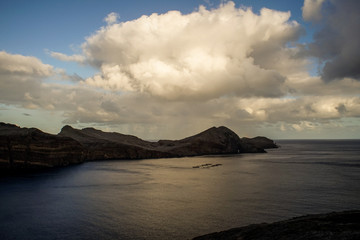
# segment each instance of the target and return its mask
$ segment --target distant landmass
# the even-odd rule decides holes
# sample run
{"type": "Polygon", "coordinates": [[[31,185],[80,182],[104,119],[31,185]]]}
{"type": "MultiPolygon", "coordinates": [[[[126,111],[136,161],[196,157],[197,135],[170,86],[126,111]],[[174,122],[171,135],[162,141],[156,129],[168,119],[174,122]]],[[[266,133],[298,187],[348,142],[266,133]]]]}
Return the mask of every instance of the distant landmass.
{"type": "Polygon", "coordinates": [[[66,166],[72,164],[77,164],[87,161],[117,159],[132,159],[165,158],[206,155],[223,154],[254,153],[264,153],[266,148],[274,148],[278,147],[273,140],[264,137],[248,138],[241,138],[231,130],[225,127],[213,127],[193,136],[178,140],[160,140],[156,142],[146,141],[134,136],[113,132],[105,132],[93,128],[75,129],[70,126],[64,126],[61,130],[59,134],[55,135],[43,132],[35,128],[22,128],[12,124],[0,123],[0,168],[2,172],[37,169],[42,168],[66,166]]]}
{"type": "Polygon", "coordinates": [[[279,240],[283,239],[300,240],[351,240],[360,239],[360,210],[353,210],[355,211],[335,212],[324,214],[309,215],[269,224],[265,223],[249,225],[220,232],[212,233],[194,238],[193,240],[219,240],[223,239],[240,240],[279,240]]]}

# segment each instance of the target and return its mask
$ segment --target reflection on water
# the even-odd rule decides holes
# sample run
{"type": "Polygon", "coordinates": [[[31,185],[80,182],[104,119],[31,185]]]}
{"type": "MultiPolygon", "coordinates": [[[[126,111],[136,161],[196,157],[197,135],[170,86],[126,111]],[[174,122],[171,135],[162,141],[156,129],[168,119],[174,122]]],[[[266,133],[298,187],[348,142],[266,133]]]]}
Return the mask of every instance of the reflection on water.
{"type": "Polygon", "coordinates": [[[168,239],[184,239],[211,232],[252,223],[273,221],[304,214],[353,209],[360,209],[360,150],[358,141],[327,141],[307,142],[285,141],[280,143],[282,148],[270,150],[268,154],[250,154],[227,156],[214,156],[157,160],[93,162],[40,174],[1,179],[0,188],[0,239],[16,238],[39,239],[168,239]],[[209,168],[192,168],[203,164],[221,165],[209,168]]]}

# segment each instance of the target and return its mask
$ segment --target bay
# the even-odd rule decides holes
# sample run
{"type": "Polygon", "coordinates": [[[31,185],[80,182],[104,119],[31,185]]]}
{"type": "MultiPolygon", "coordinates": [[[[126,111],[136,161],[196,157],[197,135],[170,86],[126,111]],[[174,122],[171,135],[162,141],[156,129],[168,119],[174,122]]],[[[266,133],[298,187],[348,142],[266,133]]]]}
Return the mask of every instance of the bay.
{"type": "Polygon", "coordinates": [[[360,209],[360,140],[283,140],[278,142],[281,148],[268,150],[267,154],[249,154],[176,158],[121,161],[98,161],[45,172],[14,177],[0,178],[0,239],[184,239],[188,239],[199,235],[254,223],[271,222],[301,215],[345,210],[360,209]],[[193,168],[205,164],[212,164],[203,167],[193,168]]]}

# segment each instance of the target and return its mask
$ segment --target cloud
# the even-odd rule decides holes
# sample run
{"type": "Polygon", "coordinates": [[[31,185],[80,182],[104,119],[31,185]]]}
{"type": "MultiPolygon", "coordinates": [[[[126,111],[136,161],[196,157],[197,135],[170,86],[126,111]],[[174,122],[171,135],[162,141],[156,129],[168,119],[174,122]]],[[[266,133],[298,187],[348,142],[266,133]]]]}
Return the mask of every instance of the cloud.
{"type": "MultiPolygon", "coordinates": [[[[92,92],[78,91],[72,100],[76,107],[71,111],[65,111],[65,123],[72,124],[92,124],[96,123],[108,126],[114,125],[127,126],[136,126],[140,128],[136,130],[138,135],[143,136],[145,129],[150,128],[156,129],[155,136],[164,138],[180,138],[212,126],[225,125],[241,133],[247,131],[252,137],[255,133],[264,134],[263,126],[267,124],[276,125],[280,123],[288,130],[294,129],[294,126],[303,126],[296,131],[305,131],[307,126],[312,126],[318,129],[332,122],[338,122],[345,118],[360,118],[360,97],[325,96],[281,99],[255,98],[242,99],[237,97],[216,99],[189,104],[185,102],[173,102],[157,100],[149,96],[135,94],[123,95],[102,94],[98,92],[92,92]]],[[[274,132],[281,130],[280,124],[274,132]]]]}
{"type": "MultiPolygon", "coordinates": [[[[65,72],[48,65],[33,57],[0,52],[0,103],[11,109],[21,108],[20,114],[36,108],[36,113],[55,113],[63,124],[71,124],[77,127],[93,126],[109,131],[116,131],[137,135],[144,138],[182,138],[212,126],[226,125],[242,136],[264,135],[281,137],[293,133],[295,137],[307,132],[312,134],[336,132],[333,137],[346,128],[351,135],[359,129],[360,107],[360,81],[355,80],[356,74],[342,74],[337,81],[324,81],[327,64],[334,64],[341,60],[357,62],[347,51],[357,53],[356,42],[345,39],[349,32],[348,26],[338,26],[332,21],[337,19],[342,7],[355,3],[350,1],[339,2],[328,0],[329,5],[324,3],[321,10],[323,14],[322,30],[316,35],[314,43],[308,46],[307,53],[324,61],[324,72],[322,76],[310,76],[307,71],[311,61],[302,48],[295,44],[304,31],[298,23],[290,21],[290,13],[263,9],[257,15],[247,8],[236,8],[233,2],[229,2],[211,10],[201,7],[192,13],[184,15],[176,11],[141,17],[132,21],[118,23],[112,20],[86,39],[82,46],[82,55],[68,55],[56,52],[48,52],[54,57],[64,61],[75,61],[98,68],[99,73],[87,79],[83,79],[75,74],[70,76],[65,72]],[[329,6],[336,6],[332,12],[327,11],[329,6]],[[339,32],[339,36],[331,36],[331,32],[339,32]],[[339,47],[337,41],[348,45],[339,47]]],[[[32,121],[36,122],[37,114],[31,114],[32,121]]],[[[356,22],[347,24],[354,27],[356,22]]],[[[358,29],[353,29],[355,37],[358,29]]]]}
{"type": "Polygon", "coordinates": [[[80,63],[84,63],[85,61],[85,57],[81,55],[76,54],[69,56],[65,54],[57,52],[49,51],[49,54],[53,57],[59,60],[64,61],[72,61],[80,63]]]}
{"type": "Polygon", "coordinates": [[[360,117],[360,98],[357,96],[305,96],[307,97],[295,98],[273,99],[242,99],[238,101],[239,108],[245,109],[251,116],[251,121],[263,121],[275,123],[283,121],[288,122],[297,122],[301,121],[316,122],[324,122],[345,117],[360,117]]]}
{"type": "Polygon", "coordinates": [[[181,101],[169,101],[159,98],[155,98],[146,93],[132,92],[117,93],[92,87],[86,84],[76,83],[67,85],[44,81],[56,73],[51,66],[44,64],[36,58],[9,54],[5,53],[5,61],[2,57],[0,72],[1,90],[0,102],[14,106],[20,106],[25,109],[35,109],[50,112],[61,112],[63,123],[81,127],[94,126],[106,130],[134,134],[144,138],[181,138],[203,130],[207,127],[225,125],[242,135],[254,136],[260,134],[272,134],[283,131],[287,133],[293,131],[297,134],[312,130],[316,131],[327,126],[341,128],[341,119],[360,118],[360,98],[356,95],[360,89],[359,82],[347,80],[326,84],[318,78],[310,77],[302,82],[291,82],[291,87],[298,89],[297,96],[276,98],[227,96],[199,101],[189,102],[185,100],[181,101]],[[9,79],[7,64],[14,62],[13,58],[17,59],[17,69],[26,69],[16,74],[12,73],[9,79]],[[346,89],[354,89],[352,95],[342,96],[342,90],[347,91],[346,89]],[[29,64],[36,69],[29,71],[29,64]],[[271,128],[273,132],[267,133],[271,128]],[[28,74],[32,72],[37,74],[28,74]]]}
{"type": "Polygon", "coordinates": [[[209,0],[203,0],[203,2],[207,5],[211,7],[214,6],[214,3],[209,0]]]}
{"type": "Polygon", "coordinates": [[[1,103],[21,107],[27,109],[62,112],[63,124],[82,124],[86,126],[95,124],[108,127],[122,126],[113,130],[125,132],[145,137],[179,138],[215,125],[225,125],[236,130],[240,127],[250,135],[261,131],[264,124],[273,124],[279,132],[282,129],[304,131],[310,126],[316,126],[346,118],[360,118],[360,98],[356,95],[360,89],[359,82],[347,80],[326,84],[313,76],[296,83],[293,78],[290,84],[287,79],[286,84],[297,90],[297,96],[291,97],[272,98],[256,97],[243,98],[235,95],[192,102],[182,101],[166,101],[160,98],[155,98],[146,93],[126,92],[119,94],[105,90],[99,90],[86,84],[77,83],[68,85],[45,81],[48,77],[52,77],[57,73],[52,66],[44,64],[36,58],[18,55],[13,55],[2,51],[0,59],[0,79],[1,83],[0,96],[1,103]],[[353,95],[342,96],[343,91],[350,93],[349,89],[353,89],[353,95]],[[16,69],[11,65],[15,63],[16,69]]]}
{"type": "Polygon", "coordinates": [[[49,65],[43,63],[38,59],[34,57],[29,56],[25,56],[17,54],[16,55],[10,54],[4,51],[0,51],[0,74],[13,74],[18,76],[37,77],[35,76],[41,77],[45,77],[50,76],[53,72],[53,67],[49,65]]]}
{"type": "Polygon", "coordinates": [[[52,76],[55,72],[53,67],[49,65],[43,63],[38,59],[34,57],[10,54],[6,52],[2,51],[0,54],[0,81],[1,85],[0,92],[0,97],[1,103],[6,103],[11,102],[24,103],[27,99],[32,98],[36,98],[39,93],[40,85],[42,84],[42,80],[52,76]]]}
{"type": "Polygon", "coordinates": [[[357,95],[360,91],[360,82],[355,80],[351,78],[345,78],[337,81],[325,82],[318,76],[313,77],[306,74],[300,74],[297,76],[292,77],[285,83],[291,90],[291,95],[296,97],[311,96],[326,96],[357,95]]]}
{"type": "Polygon", "coordinates": [[[278,97],[286,94],[287,89],[284,83],[286,78],[282,71],[292,68],[302,68],[304,64],[294,58],[295,52],[290,49],[287,44],[296,40],[303,31],[299,24],[289,20],[290,13],[271,10],[265,8],[261,10],[259,15],[254,13],[248,8],[236,8],[234,2],[229,2],[216,9],[208,10],[202,6],[195,12],[185,15],[177,11],[171,11],[164,14],[153,14],[149,16],[143,16],[136,20],[109,25],[100,29],[86,40],[82,47],[84,54],[89,62],[100,69],[101,73],[85,80],[86,84],[114,91],[147,93],[155,97],[171,100],[205,100],[230,95],[249,97],[255,96],[268,97],[278,97]],[[283,59],[293,59],[287,63],[283,59]],[[275,62],[283,62],[281,66],[275,62]]]}
{"type": "Polygon", "coordinates": [[[309,21],[319,21],[322,17],[321,10],[322,4],[323,4],[325,0],[306,0],[304,1],[304,5],[302,8],[302,15],[304,20],[309,21]]]}
{"type": "Polygon", "coordinates": [[[118,13],[112,12],[108,14],[106,18],[104,18],[104,21],[109,25],[116,23],[119,17],[121,17],[117,14],[118,13]]]}
{"type": "Polygon", "coordinates": [[[329,0],[328,3],[323,6],[324,18],[321,30],[314,35],[314,42],[309,45],[310,54],[318,58],[324,65],[321,75],[325,81],[337,80],[345,78],[352,78],[360,80],[360,40],[360,17],[359,11],[360,7],[360,1],[356,0],[329,0]]]}

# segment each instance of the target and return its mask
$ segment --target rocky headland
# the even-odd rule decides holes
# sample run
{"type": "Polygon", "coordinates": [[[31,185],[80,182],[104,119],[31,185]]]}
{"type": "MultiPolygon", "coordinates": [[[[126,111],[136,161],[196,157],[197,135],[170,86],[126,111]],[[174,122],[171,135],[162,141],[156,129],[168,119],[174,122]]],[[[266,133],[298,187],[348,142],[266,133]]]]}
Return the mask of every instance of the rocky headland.
{"type": "Polygon", "coordinates": [[[0,169],[3,174],[9,171],[35,170],[36,169],[70,165],[80,163],[84,161],[84,148],[78,142],[71,138],[45,133],[35,128],[21,128],[15,125],[0,123],[0,169]]]}
{"type": "Polygon", "coordinates": [[[208,234],[194,238],[193,240],[273,240],[324,240],[351,240],[360,239],[360,210],[353,210],[355,211],[336,212],[298,217],[283,221],[267,224],[268,223],[255,224],[237,228],[235,228],[225,231],[208,234]]]}
{"type": "Polygon", "coordinates": [[[59,134],[55,135],[43,132],[35,128],[22,128],[12,124],[0,123],[0,170],[4,172],[12,170],[16,171],[20,169],[31,169],[66,166],[72,164],[77,164],[85,161],[119,159],[133,159],[164,158],[221,154],[256,153],[264,153],[266,148],[274,148],[278,146],[271,140],[263,137],[251,138],[241,138],[231,130],[225,127],[213,127],[193,136],[178,140],[160,140],[156,142],[146,141],[134,136],[113,132],[105,132],[93,128],[75,129],[70,126],[64,126],[61,130],[59,134]]]}

